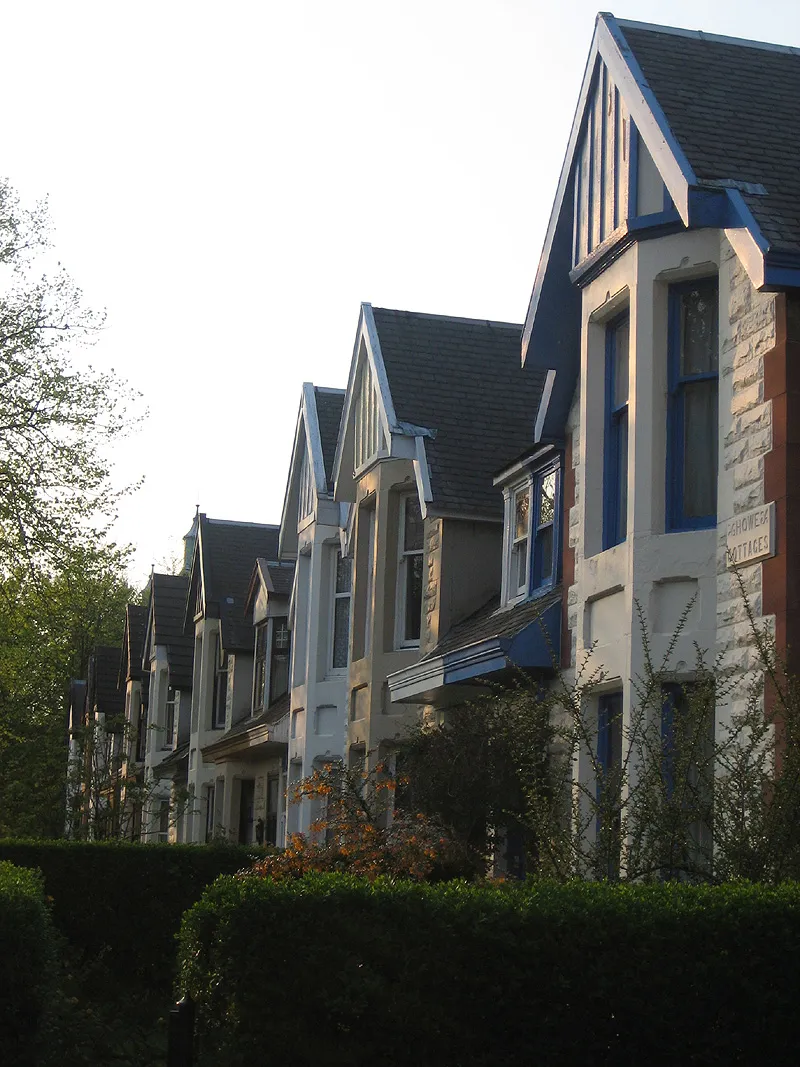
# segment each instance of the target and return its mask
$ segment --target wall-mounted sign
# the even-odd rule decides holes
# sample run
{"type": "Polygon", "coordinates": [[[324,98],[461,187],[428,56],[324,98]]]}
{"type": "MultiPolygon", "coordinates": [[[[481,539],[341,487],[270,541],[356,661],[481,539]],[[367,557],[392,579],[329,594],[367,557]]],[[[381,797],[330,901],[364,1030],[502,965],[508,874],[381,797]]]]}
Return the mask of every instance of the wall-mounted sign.
{"type": "Polygon", "coordinates": [[[727,565],[729,569],[761,560],[775,555],[775,503],[771,502],[735,516],[727,522],[727,565]]]}

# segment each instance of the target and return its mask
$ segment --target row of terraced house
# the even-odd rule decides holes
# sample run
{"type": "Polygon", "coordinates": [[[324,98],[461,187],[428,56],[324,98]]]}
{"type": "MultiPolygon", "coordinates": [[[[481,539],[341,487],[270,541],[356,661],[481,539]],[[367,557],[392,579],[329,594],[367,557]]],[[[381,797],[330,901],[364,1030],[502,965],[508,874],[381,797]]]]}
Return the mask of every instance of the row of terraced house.
{"type": "Polygon", "coordinates": [[[757,621],[772,626],[780,647],[798,646],[800,583],[788,548],[800,516],[792,359],[800,356],[800,54],[788,48],[618,20],[601,13],[595,32],[526,320],[518,325],[361,306],[346,389],[303,386],[281,521],[273,526],[196,516],[187,537],[184,573],[151,576],[147,607],[129,606],[122,650],[99,649],[85,685],[74,688],[75,718],[125,716],[133,739],[127,757],[154,786],[134,831],[145,839],[200,842],[217,837],[282,844],[292,832],[308,832],[313,803],[287,801],[292,785],[332,759],[352,765],[391,753],[408,725],[422,716],[446,715],[490,682],[502,683],[521,670],[544,681],[586,662],[604,666],[604,679],[593,694],[597,753],[582,753],[574,773],[589,776],[599,753],[606,768],[621,758],[620,731],[607,724],[628,722],[644,654],[636,604],[645,607],[656,659],[671,645],[672,680],[691,684],[695,645],[743,670],[742,699],[753,667],[753,636],[732,567],[735,560],[757,621]]]}

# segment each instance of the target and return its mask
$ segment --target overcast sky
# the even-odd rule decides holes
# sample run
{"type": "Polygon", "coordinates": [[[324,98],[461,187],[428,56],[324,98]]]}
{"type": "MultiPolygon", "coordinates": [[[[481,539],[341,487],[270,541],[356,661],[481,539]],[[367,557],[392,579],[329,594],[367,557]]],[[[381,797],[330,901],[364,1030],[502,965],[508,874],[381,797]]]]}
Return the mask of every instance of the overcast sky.
{"type": "MultiPolygon", "coordinates": [[[[114,451],[119,484],[145,477],[144,487],[121,510],[117,537],[136,544],[134,579],[176,554],[196,505],[215,518],[279,522],[302,381],[345,387],[361,300],[385,307],[522,322],[565,149],[597,9],[585,0],[540,3],[536,0],[270,0],[218,3],[7,0],[3,7],[2,170],[28,202],[49,195],[57,252],[94,307],[107,309],[107,326],[89,358],[97,367],[113,367],[143,394],[150,415],[136,435],[114,451]]],[[[632,2],[616,16],[800,46],[800,4],[793,2],[632,2]]]]}

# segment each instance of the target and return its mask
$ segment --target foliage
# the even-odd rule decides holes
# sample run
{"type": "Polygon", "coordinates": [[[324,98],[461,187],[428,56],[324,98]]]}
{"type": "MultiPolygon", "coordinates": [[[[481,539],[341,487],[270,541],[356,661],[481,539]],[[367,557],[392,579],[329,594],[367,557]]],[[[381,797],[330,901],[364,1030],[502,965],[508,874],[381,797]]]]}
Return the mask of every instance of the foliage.
{"type": "Polygon", "coordinates": [[[131,398],[115,375],[75,370],[67,358],[71,347],[92,342],[104,319],[84,306],[82,294],[59,263],[53,274],[42,273],[42,260],[47,258],[50,230],[46,204],[25,208],[7,181],[0,180],[0,437],[0,576],[23,564],[37,572],[52,573],[72,564],[73,551],[86,551],[104,538],[121,492],[110,488],[110,463],[104,447],[127,429],[126,402],[131,398]]]}
{"type": "Polygon", "coordinates": [[[149,989],[167,995],[173,978],[174,940],[183,912],[199,898],[204,888],[221,873],[233,873],[251,864],[261,850],[230,846],[208,846],[1,840],[0,859],[42,870],[47,895],[52,898],[53,923],[69,944],[75,966],[88,966],[104,960],[110,976],[103,986],[146,984],[149,989]]]}
{"type": "Polygon", "coordinates": [[[8,862],[0,862],[0,988],[3,992],[0,998],[0,1032],[2,1036],[4,1061],[22,1067],[35,1062],[37,1040],[47,1000],[54,990],[56,978],[57,949],[40,875],[35,871],[18,868],[8,862]]]}
{"type": "Polygon", "coordinates": [[[639,625],[644,659],[643,670],[632,680],[633,698],[629,719],[620,723],[620,756],[613,766],[605,766],[598,756],[597,689],[606,680],[602,669],[577,674],[570,683],[562,676],[547,700],[560,746],[553,752],[552,772],[560,784],[552,796],[566,801],[569,817],[541,800],[529,805],[525,816],[542,845],[540,869],[559,878],[584,877],[632,881],[674,879],[719,883],[739,878],[775,884],[787,878],[800,878],[800,840],[795,829],[800,821],[800,681],[786,670],[767,626],[757,624],[740,579],[740,590],[754,652],[748,671],[723,669],[720,661],[709,662],[699,647],[691,670],[676,676],[672,664],[677,643],[692,605],[687,607],[661,658],[656,661],[643,612],[639,608],[639,625]]]}
{"type": "Polygon", "coordinates": [[[198,1001],[208,1063],[246,1064],[257,1062],[265,1042],[265,1005],[269,1005],[267,1031],[270,1058],[295,1064],[447,1064],[453,1067],[476,1067],[519,1058],[544,1064],[682,1063],[787,1065],[796,1062],[796,1039],[791,1023],[800,986],[795,960],[800,947],[800,889],[797,885],[700,887],[672,883],[649,886],[538,882],[492,885],[396,883],[382,878],[372,883],[342,875],[311,875],[301,880],[219,879],[185,917],[180,934],[181,986],[198,1001]]]}
{"type": "Polygon", "coordinates": [[[55,574],[33,574],[25,567],[18,567],[0,580],[0,836],[55,837],[64,829],[64,791],[67,766],[66,707],[69,678],[85,678],[90,653],[97,644],[114,644],[121,641],[125,604],[136,598],[133,590],[124,579],[125,555],[112,548],[96,547],[90,550],[74,550],[71,565],[55,574]]]}
{"type": "Polygon", "coordinates": [[[525,816],[533,803],[552,799],[553,787],[550,754],[555,737],[549,702],[522,675],[506,690],[499,688],[469,704],[452,708],[436,723],[420,722],[411,728],[402,742],[400,754],[405,782],[400,801],[407,810],[419,811],[441,823],[488,864],[500,858],[499,827],[506,846],[504,865],[513,869],[516,864],[524,866],[524,851],[535,862],[536,844],[525,816]]]}
{"type": "Polygon", "coordinates": [[[319,808],[319,817],[312,823],[310,835],[293,834],[285,850],[267,856],[256,864],[255,873],[275,879],[301,877],[311,871],[345,871],[372,879],[383,875],[421,880],[470,873],[476,869],[476,858],[437,822],[420,812],[406,813],[393,805],[399,780],[391,774],[385,761],[350,769],[334,761],[298,782],[289,793],[289,804],[309,800],[319,808]]]}

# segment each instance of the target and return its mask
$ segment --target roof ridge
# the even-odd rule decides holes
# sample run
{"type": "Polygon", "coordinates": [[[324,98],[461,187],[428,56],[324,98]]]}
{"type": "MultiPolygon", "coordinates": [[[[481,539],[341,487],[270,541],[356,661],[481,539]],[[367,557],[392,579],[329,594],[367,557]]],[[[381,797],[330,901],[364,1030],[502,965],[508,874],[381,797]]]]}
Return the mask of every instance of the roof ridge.
{"type": "Polygon", "coordinates": [[[316,393],[328,394],[344,396],[346,393],[346,389],[333,387],[323,387],[314,385],[313,387],[316,393]]]}
{"type": "Polygon", "coordinates": [[[214,519],[206,516],[205,521],[210,524],[219,525],[278,530],[280,529],[279,524],[262,523],[234,520],[214,519]]]}
{"type": "Polygon", "coordinates": [[[617,23],[622,30],[630,29],[661,33],[714,43],[725,44],[777,52],[787,54],[800,55],[800,47],[763,42],[742,38],[710,33],[700,30],[691,30],[678,27],[665,26],[633,20],[617,19],[617,23]]]}
{"type": "Polygon", "coordinates": [[[429,319],[474,325],[483,325],[518,330],[522,330],[522,324],[497,320],[473,318],[432,313],[417,312],[408,310],[377,307],[373,307],[373,312],[388,312],[392,314],[405,315],[417,318],[429,319]]]}

